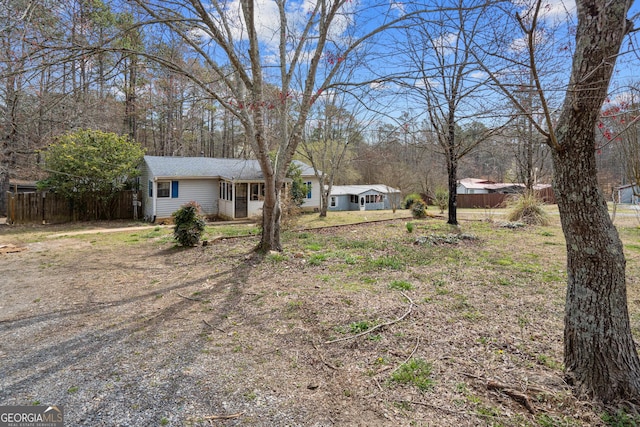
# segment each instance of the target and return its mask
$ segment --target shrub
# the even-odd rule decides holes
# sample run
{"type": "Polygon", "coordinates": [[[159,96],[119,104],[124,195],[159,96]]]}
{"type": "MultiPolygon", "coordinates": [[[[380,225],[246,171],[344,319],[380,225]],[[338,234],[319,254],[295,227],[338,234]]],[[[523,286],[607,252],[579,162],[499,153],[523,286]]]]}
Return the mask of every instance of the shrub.
{"type": "Polygon", "coordinates": [[[281,218],[281,226],[283,230],[289,230],[294,229],[296,225],[299,218],[302,213],[302,210],[295,200],[292,198],[284,198],[280,200],[281,218]]]}
{"type": "Polygon", "coordinates": [[[407,222],[406,224],[406,228],[408,233],[412,233],[414,229],[414,224],[411,222],[407,222]]]}
{"type": "Polygon", "coordinates": [[[175,226],[174,229],[174,237],[181,246],[194,246],[198,244],[205,228],[205,223],[200,214],[200,206],[195,202],[189,202],[172,214],[175,226]]]}
{"type": "Polygon", "coordinates": [[[440,210],[441,215],[443,212],[444,214],[444,210],[447,209],[448,205],[449,194],[448,190],[447,190],[443,188],[438,188],[435,192],[434,201],[436,205],[440,210]]]}
{"type": "Polygon", "coordinates": [[[410,209],[414,202],[418,200],[422,201],[422,197],[417,193],[411,193],[405,197],[402,203],[402,207],[405,209],[410,209]]]}
{"type": "Polygon", "coordinates": [[[508,221],[515,222],[520,222],[531,225],[548,225],[549,221],[548,213],[543,208],[543,202],[532,193],[528,192],[521,195],[510,203],[510,210],[507,215],[508,221]]]}
{"type": "Polygon", "coordinates": [[[413,218],[420,219],[424,218],[428,215],[426,213],[427,207],[426,203],[420,199],[414,201],[411,206],[411,211],[413,218]]]}

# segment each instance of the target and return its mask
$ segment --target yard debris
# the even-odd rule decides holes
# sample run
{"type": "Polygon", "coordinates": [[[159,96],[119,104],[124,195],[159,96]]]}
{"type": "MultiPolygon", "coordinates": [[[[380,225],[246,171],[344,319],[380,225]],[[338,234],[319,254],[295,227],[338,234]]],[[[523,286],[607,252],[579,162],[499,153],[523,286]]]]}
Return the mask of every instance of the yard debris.
{"type": "MultiPolygon", "coordinates": [[[[528,410],[532,415],[536,415],[536,410],[531,401],[529,395],[525,392],[520,391],[510,386],[491,379],[489,379],[471,374],[463,373],[465,376],[485,382],[487,390],[491,390],[503,393],[528,410]]],[[[526,387],[531,391],[542,391],[549,393],[541,388],[533,387],[526,387]]]]}
{"type": "Polygon", "coordinates": [[[415,239],[414,244],[419,245],[427,245],[434,246],[446,244],[450,245],[454,245],[458,244],[462,241],[475,241],[479,239],[476,235],[465,233],[450,233],[448,234],[431,234],[427,236],[420,236],[415,239]]]}
{"type": "Polygon", "coordinates": [[[414,301],[410,298],[403,292],[400,293],[409,301],[408,309],[403,315],[398,318],[394,320],[379,324],[354,335],[349,336],[341,338],[325,341],[324,344],[332,344],[338,342],[356,338],[361,336],[366,335],[376,330],[392,325],[401,321],[405,319],[412,311],[414,305],[415,305],[414,301]]]}
{"type": "Polygon", "coordinates": [[[531,403],[529,397],[524,393],[516,390],[504,384],[491,380],[487,381],[487,389],[499,391],[505,394],[521,405],[525,407],[531,414],[535,415],[536,413],[535,409],[531,403]]]}
{"type": "Polygon", "coordinates": [[[522,222],[512,222],[506,221],[508,222],[501,222],[497,224],[498,227],[505,228],[513,229],[522,228],[526,226],[526,224],[522,222]]]}
{"type": "Polygon", "coordinates": [[[27,249],[26,247],[18,247],[12,244],[3,244],[1,245],[0,246],[0,254],[14,253],[21,252],[27,249]]]}
{"type": "Polygon", "coordinates": [[[245,414],[243,413],[245,412],[240,412],[238,413],[226,415],[212,415],[203,417],[204,420],[221,420],[238,418],[245,414]]]}

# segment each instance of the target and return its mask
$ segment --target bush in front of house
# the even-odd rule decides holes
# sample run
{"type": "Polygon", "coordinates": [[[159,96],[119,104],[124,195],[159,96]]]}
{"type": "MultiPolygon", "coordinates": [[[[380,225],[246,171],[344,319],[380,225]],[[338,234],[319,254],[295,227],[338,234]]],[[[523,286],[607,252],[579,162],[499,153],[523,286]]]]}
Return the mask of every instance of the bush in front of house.
{"type": "Polygon", "coordinates": [[[402,208],[405,209],[410,209],[414,202],[417,201],[422,201],[422,198],[420,194],[416,193],[412,193],[407,195],[404,199],[402,203],[402,208]]]}
{"type": "Polygon", "coordinates": [[[425,202],[421,199],[417,200],[416,200],[412,203],[410,208],[411,210],[412,217],[416,219],[421,219],[426,218],[427,214],[427,206],[425,202]]]}
{"type": "Polygon", "coordinates": [[[172,214],[174,221],[174,237],[181,246],[196,246],[199,242],[205,228],[205,223],[200,214],[200,206],[195,202],[189,202],[172,214]]]}

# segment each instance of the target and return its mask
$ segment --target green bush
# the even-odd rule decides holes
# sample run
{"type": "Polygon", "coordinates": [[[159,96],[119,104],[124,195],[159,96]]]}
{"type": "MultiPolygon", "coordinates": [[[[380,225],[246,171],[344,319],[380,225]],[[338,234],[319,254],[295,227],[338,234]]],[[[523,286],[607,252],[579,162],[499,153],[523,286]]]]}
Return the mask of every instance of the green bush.
{"type": "Polygon", "coordinates": [[[414,224],[411,222],[407,222],[406,224],[406,228],[408,233],[412,233],[414,229],[414,224]]]}
{"type": "Polygon", "coordinates": [[[181,246],[196,246],[199,242],[205,228],[205,223],[200,214],[200,206],[195,202],[189,202],[172,214],[175,226],[174,229],[174,237],[181,246]]]}
{"type": "Polygon", "coordinates": [[[413,218],[420,219],[425,218],[427,215],[426,210],[427,212],[427,206],[425,202],[423,200],[419,199],[414,201],[411,206],[411,211],[413,218]]]}
{"type": "Polygon", "coordinates": [[[402,203],[402,208],[405,209],[410,209],[412,205],[415,201],[420,200],[421,202],[422,198],[421,195],[417,193],[411,193],[405,197],[402,203]]]}

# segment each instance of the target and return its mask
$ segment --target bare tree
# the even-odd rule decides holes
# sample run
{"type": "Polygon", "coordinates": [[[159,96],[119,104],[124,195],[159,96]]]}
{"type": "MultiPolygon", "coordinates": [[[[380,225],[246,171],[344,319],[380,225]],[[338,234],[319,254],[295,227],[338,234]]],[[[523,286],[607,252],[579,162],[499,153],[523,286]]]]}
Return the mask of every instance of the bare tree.
{"type": "MultiPolygon", "coordinates": [[[[149,18],[138,25],[160,26],[183,39],[192,51],[191,60],[205,64],[209,74],[207,78],[168,58],[146,55],[176,73],[181,73],[197,84],[213,99],[241,123],[247,140],[260,164],[265,181],[265,197],[263,209],[261,250],[280,250],[280,195],[289,165],[301,140],[304,127],[311,107],[322,93],[330,87],[336,74],[372,34],[378,34],[384,26],[377,25],[373,27],[360,19],[381,18],[370,14],[357,19],[357,5],[348,0],[320,0],[314,3],[290,4],[284,0],[262,3],[246,0],[237,2],[213,1],[206,4],[198,0],[185,0],[167,3],[135,0],[138,9],[149,18]],[[277,135],[270,134],[265,122],[266,112],[273,110],[279,115],[277,135]],[[269,84],[278,86],[277,94],[266,90],[269,84]],[[369,33],[354,34],[359,28],[368,29],[369,33]]],[[[384,25],[394,25],[392,19],[384,25]]]]}
{"type": "Polygon", "coordinates": [[[326,217],[329,199],[335,180],[341,169],[346,168],[345,160],[348,160],[354,146],[358,144],[362,139],[360,131],[360,123],[356,117],[357,111],[347,105],[345,96],[335,93],[331,93],[315,104],[319,107],[316,117],[310,117],[305,134],[299,149],[300,154],[309,162],[314,169],[316,176],[321,184],[321,196],[320,217],[326,217]]]}
{"type": "MultiPolygon", "coordinates": [[[[543,1],[537,0],[530,7],[513,14],[523,34],[534,85],[544,116],[542,124],[532,119],[532,124],[544,137],[551,150],[554,167],[554,184],[563,231],[566,239],[568,284],[565,311],[564,344],[564,359],[567,381],[574,386],[577,394],[606,403],[625,402],[640,405],[640,364],[631,332],[627,305],[625,263],[622,243],[609,215],[606,202],[597,182],[596,157],[596,128],[622,42],[633,26],[626,18],[632,1],[607,2],[596,0],[577,0],[577,22],[572,64],[559,117],[555,119],[536,61],[536,39],[545,35],[540,30],[543,1]]],[[[527,116],[527,109],[516,98],[510,86],[504,83],[505,69],[491,74],[498,88],[527,116]]],[[[504,51],[499,53],[503,61],[508,55],[504,51]]]]}
{"type": "Polygon", "coordinates": [[[448,177],[448,224],[457,225],[457,174],[459,161],[481,143],[496,133],[495,129],[484,128],[485,132],[475,133],[473,138],[461,138],[460,126],[471,120],[480,120],[489,114],[488,97],[482,96],[486,88],[486,76],[480,73],[476,57],[470,52],[484,25],[484,9],[482,4],[470,4],[461,0],[445,1],[439,12],[428,15],[428,20],[420,20],[407,37],[408,43],[407,55],[412,73],[400,80],[402,84],[410,89],[411,100],[423,106],[430,132],[436,137],[440,153],[445,157],[448,177]]]}

